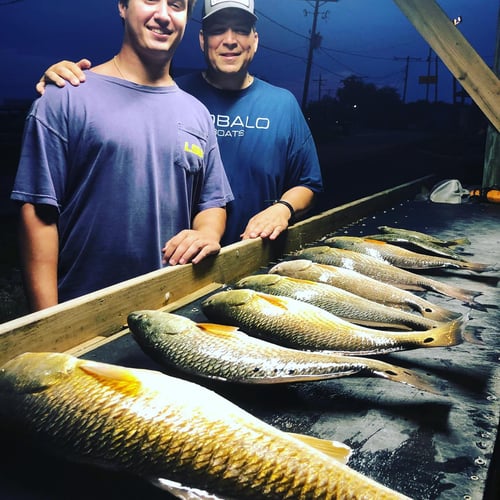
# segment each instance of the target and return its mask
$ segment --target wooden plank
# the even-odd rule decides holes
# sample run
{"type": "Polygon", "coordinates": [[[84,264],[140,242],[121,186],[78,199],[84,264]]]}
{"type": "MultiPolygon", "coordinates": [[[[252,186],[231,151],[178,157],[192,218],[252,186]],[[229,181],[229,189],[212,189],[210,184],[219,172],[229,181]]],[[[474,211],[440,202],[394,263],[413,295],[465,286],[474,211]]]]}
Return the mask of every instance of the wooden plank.
{"type": "Polygon", "coordinates": [[[483,112],[497,131],[500,131],[500,81],[494,73],[486,64],[434,0],[394,0],[403,13],[420,33],[483,112]]]}
{"type": "Polygon", "coordinates": [[[425,177],[333,209],[295,225],[277,241],[248,240],[224,247],[218,256],[207,259],[195,266],[190,264],[161,269],[29,315],[18,318],[0,325],[0,364],[25,351],[54,351],[59,352],[78,349],[80,345],[96,342],[123,332],[126,327],[127,316],[132,310],[165,308],[189,296],[191,301],[204,294],[206,289],[225,283],[230,283],[259,269],[280,258],[284,253],[293,251],[342,225],[366,216],[373,210],[389,206],[416,193],[429,177],[425,177]]]}

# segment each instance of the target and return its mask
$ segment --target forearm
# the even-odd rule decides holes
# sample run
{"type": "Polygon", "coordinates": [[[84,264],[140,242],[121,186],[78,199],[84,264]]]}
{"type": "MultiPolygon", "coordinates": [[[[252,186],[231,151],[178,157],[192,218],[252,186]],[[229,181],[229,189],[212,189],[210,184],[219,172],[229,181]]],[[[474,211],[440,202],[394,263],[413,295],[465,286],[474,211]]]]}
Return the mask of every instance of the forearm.
{"type": "Polygon", "coordinates": [[[310,189],[306,187],[302,186],[297,186],[290,189],[283,194],[279,199],[285,201],[291,205],[294,211],[297,218],[301,216],[311,208],[314,198],[314,192],[310,189]]]}
{"type": "Polygon", "coordinates": [[[193,220],[193,230],[203,233],[206,237],[218,242],[219,242],[225,230],[226,222],[226,210],[223,208],[211,208],[198,213],[193,220]]]}
{"type": "Polygon", "coordinates": [[[20,251],[23,270],[24,283],[28,302],[31,310],[36,311],[54,305],[58,303],[57,280],[58,250],[59,250],[57,223],[53,220],[44,220],[37,213],[35,206],[29,204],[25,204],[21,207],[19,236],[20,244],[20,251]]]}

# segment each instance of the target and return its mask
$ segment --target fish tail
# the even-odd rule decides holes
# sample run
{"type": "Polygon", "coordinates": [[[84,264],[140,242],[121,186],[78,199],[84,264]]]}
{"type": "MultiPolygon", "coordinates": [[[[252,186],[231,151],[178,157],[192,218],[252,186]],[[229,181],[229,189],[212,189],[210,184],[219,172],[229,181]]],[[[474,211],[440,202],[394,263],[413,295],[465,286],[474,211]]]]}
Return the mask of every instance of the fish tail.
{"type": "Polygon", "coordinates": [[[433,304],[427,305],[421,305],[420,312],[423,317],[439,322],[439,323],[448,322],[462,317],[462,313],[446,309],[433,304]]]}
{"type": "Polygon", "coordinates": [[[466,238],[459,238],[451,240],[445,242],[445,246],[456,246],[469,245],[472,243],[466,238]]]}
{"type": "Polygon", "coordinates": [[[391,381],[408,385],[421,390],[435,394],[438,393],[437,389],[415,373],[398,366],[382,362],[380,362],[376,365],[371,367],[371,372],[375,375],[381,378],[387,379],[391,381]]]}
{"type": "Polygon", "coordinates": [[[426,331],[427,335],[422,337],[422,347],[444,347],[457,345],[463,342],[463,333],[465,326],[465,322],[463,318],[460,318],[444,324],[436,328],[426,331]]]}
{"type": "Polygon", "coordinates": [[[474,299],[483,293],[480,291],[472,290],[447,284],[445,283],[434,281],[431,285],[427,287],[428,290],[432,290],[438,293],[454,298],[463,302],[473,307],[477,303],[474,299]]]}
{"type": "Polygon", "coordinates": [[[499,269],[498,265],[480,263],[461,261],[460,264],[460,268],[467,270],[468,270],[479,273],[491,271],[498,271],[499,269]]]}

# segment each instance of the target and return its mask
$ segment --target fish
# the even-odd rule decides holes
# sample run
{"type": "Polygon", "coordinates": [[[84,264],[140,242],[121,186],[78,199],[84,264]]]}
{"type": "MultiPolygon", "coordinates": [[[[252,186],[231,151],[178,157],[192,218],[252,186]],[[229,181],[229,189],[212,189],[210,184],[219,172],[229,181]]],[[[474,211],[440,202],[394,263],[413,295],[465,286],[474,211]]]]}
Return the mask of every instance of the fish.
{"type": "Polygon", "coordinates": [[[448,246],[439,245],[423,239],[413,237],[409,235],[407,236],[391,233],[385,234],[374,234],[366,236],[366,238],[385,242],[389,243],[416,251],[449,258],[454,260],[467,261],[467,260],[462,252],[459,253],[452,248],[448,246]]]}
{"type": "Polygon", "coordinates": [[[318,306],[347,321],[366,326],[384,328],[408,330],[426,330],[438,327],[439,322],[373,301],[329,284],[284,276],[274,273],[252,275],[241,279],[235,284],[235,288],[247,288],[269,294],[294,298],[318,306]]]}
{"type": "Polygon", "coordinates": [[[337,355],[332,354],[292,349],[249,336],[237,328],[220,324],[198,323],[180,315],[154,310],[140,310],[128,314],[128,325],[135,339],[146,354],[163,366],[177,368],[189,374],[226,382],[261,384],[271,384],[316,381],[356,375],[379,377],[409,385],[428,392],[436,393],[435,389],[415,374],[392,364],[369,358],[337,355]]]}
{"type": "Polygon", "coordinates": [[[487,311],[486,307],[475,300],[483,292],[451,285],[426,277],[379,260],[374,257],[349,250],[335,248],[324,245],[305,248],[290,255],[291,258],[307,259],[319,263],[338,266],[354,270],[380,281],[391,284],[402,289],[420,291],[430,291],[459,300],[471,307],[480,310],[487,311]]]}
{"type": "Polygon", "coordinates": [[[438,256],[433,256],[411,251],[392,244],[363,237],[347,236],[333,236],[323,240],[323,244],[336,248],[348,250],[371,256],[377,259],[403,269],[440,269],[438,268],[466,270],[478,273],[497,270],[496,266],[490,264],[465,261],[438,256]]]}
{"type": "Polygon", "coordinates": [[[407,229],[403,228],[396,228],[390,226],[382,225],[377,228],[380,232],[387,234],[393,234],[400,235],[404,237],[409,237],[423,241],[432,243],[438,245],[448,247],[468,245],[472,244],[468,238],[458,238],[450,240],[445,240],[425,233],[407,229]]]}
{"type": "Polygon", "coordinates": [[[431,330],[403,332],[386,331],[365,327],[348,322],[316,306],[290,298],[274,296],[248,289],[235,289],[218,292],[208,297],[201,304],[203,312],[212,321],[238,327],[249,334],[291,348],[316,351],[331,351],[346,355],[374,355],[412,349],[459,345],[462,341],[463,323],[461,319],[451,321],[431,330]]]}
{"type": "Polygon", "coordinates": [[[221,499],[257,499],[282,500],[286,498],[307,499],[355,499],[376,498],[394,500],[409,498],[348,467],[346,463],[352,450],[346,445],[309,436],[283,432],[264,422],[218,394],[197,384],[152,370],[136,369],[77,358],[65,353],[26,352],[6,362],[0,369],[0,417],[10,424],[17,425],[16,431],[27,433],[50,452],[59,454],[68,459],[131,473],[160,486],[171,481],[208,494],[197,498],[214,498],[209,493],[221,499]]]}
{"type": "Polygon", "coordinates": [[[268,272],[290,277],[303,279],[321,283],[329,284],[370,300],[387,306],[404,310],[417,312],[426,318],[439,322],[444,322],[459,318],[463,314],[443,308],[411,292],[380,281],[353,270],[331,265],[317,263],[307,259],[283,260],[270,268],[268,272]]]}

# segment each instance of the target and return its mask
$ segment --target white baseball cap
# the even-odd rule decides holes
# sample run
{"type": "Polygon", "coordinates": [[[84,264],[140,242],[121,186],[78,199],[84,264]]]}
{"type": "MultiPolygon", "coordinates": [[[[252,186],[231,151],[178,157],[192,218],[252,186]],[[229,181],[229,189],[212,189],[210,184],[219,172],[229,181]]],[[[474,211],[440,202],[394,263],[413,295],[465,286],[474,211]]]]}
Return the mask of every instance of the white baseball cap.
{"type": "Polygon", "coordinates": [[[203,13],[203,20],[207,19],[207,18],[215,13],[227,8],[234,8],[242,10],[246,12],[256,21],[257,17],[254,12],[254,0],[204,0],[203,13]]]}

